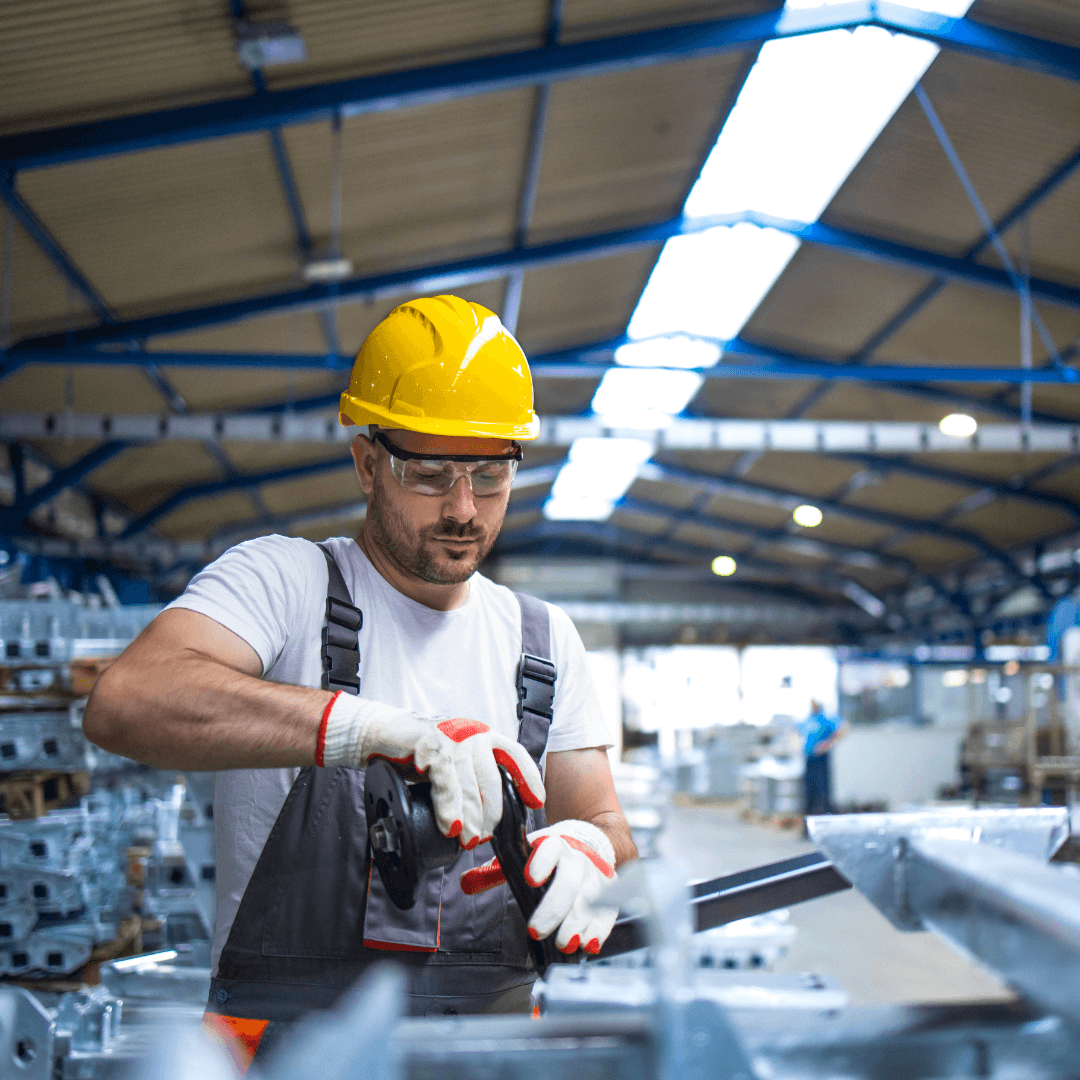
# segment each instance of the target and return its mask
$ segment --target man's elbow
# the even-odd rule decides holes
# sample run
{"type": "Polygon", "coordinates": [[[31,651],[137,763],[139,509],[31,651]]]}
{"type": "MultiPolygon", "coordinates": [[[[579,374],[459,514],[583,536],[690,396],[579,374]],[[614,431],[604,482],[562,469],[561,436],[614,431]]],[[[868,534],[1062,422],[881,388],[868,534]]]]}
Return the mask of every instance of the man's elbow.
{"type": "Polygon", "coordinates": [[[130,697],[123,688],[126,680],[119,664],[113,664],[98,679],[91,692],[83,716],[83,731],[90,742],[107,751],[130,756],[129,737],[125,705],[130,697]]]}

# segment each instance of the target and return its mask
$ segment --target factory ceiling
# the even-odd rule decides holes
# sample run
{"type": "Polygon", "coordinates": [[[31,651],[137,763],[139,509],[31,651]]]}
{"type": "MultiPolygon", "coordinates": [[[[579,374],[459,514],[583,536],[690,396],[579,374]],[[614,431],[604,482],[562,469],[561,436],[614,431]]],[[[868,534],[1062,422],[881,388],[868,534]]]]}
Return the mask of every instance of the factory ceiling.
{"type": "Polygon", "coordinates": [[[1031,585],[1044,605],[1070,585],[1080,505],[1080,444],[1051,426],[1080,423],[1080,390],[1071,367],[1080,341],[1080,5],[1039,0],[978,0],[957,20],[881,2],[787,11],[772,0],[672,4],[654,0],[454,0],[292,0],[288,3],[20,0],[0,8],[0,196],[6,208],[0,283],[0,412],[8,420],[50,414],[48,436],[9,439],[0,495],[0,534],[129,566],[150,555],[179,582],[228,542],[274,530],[315,537],[356,530],[364,508],[342,441],[231,437],[222,423],[207,437],[136,439],[71,433],[63,417],[115,417],[245,413],[329,417],[363,336],[399,302],[419,293],[452,291],[501,313],[535,365],[537,406],[552,434],[528,452],[499,549],[504,556],[598,556],[701,573],[718,553],[735,557],[739,571],[711,594],[767,596],[851,614],[847,637],[912,629],[922,608],[966,634],[992,621],[1000,599],[1031,585]],[[588,415],[663,250],[705,234],[709,223],[739,237],[767,225],[792,251],[680,411],[681,419],[842,421],[933,425],[954,411],[1013,430],[991,449],[977,437],[890,451],[884,434],[864,435],[854,449],[760,436],[745,445],[658,436],[604,520],[576,521],[543,510],[573,439],[556,419],[588,415]],[[748,205],[703,222],[686,202],[767,41],[870,24],[941,48],[817,216],[785,217],[748,205]],[[238,59],[237,38],[266,27],[307,58],[251,70],[238,59]],[[796,525],[791,509],[806,502],[822,510],[819,526],[796,525]],[[1035,382],[1020,384],[1026,339],[1035,382]]]}

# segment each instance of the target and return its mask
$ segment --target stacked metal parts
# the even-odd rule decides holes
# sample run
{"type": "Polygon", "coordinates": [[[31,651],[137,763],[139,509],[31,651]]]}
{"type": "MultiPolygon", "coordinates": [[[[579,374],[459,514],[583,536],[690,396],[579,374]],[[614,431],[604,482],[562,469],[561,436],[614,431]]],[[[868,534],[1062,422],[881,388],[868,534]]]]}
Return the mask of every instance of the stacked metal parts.
{"type": "MultiPolygon", "coordinates": [[[[1075,1080],[1080,1051],[1076,987],[1080,986],[1080,874],[1057,859],[1072,846],[1068,810],[1049,808],[860,815],[813,820],[810,830],[827,856],[804,856],[771,869],[733,875],[718,895],[694,895],[663,860],[643,861],[624,870],[614,900],[646,917],[653,940],[653,964],[636,971],[586,964],[552,966],[536,988],[543,1019],[496,1016],[402,1020],[404,978],[390,966],[375,970],[331,1012],[310,1017],[251,1068],[258,1080],[430,1080],[479,1080],[496,1076],[585,1080],[821,1080],[841,1076],[855,1080],[924,1080],[928,1077],[1075,1080]],[[719,902],[734,911],[822,894],[802,887],[838,870],[900,930],[932,930],[994,970],[1017,993],[1013,1002],[851,1007],[841,987],[828,978],[695,967],[694,929],[719,902]]],[[[198,1005],[154,1005],[131,971],[157,966],[156,983],[182,986],[172,959],[165,954],[104,965],[104,989],[63,999],[56,1008],[45,1009],[17,990],[0,993],[0,1067],[22,1063],[24,1076],[92,1079],[124,1075],[175,1080],[230,1080],[237,1069],[221,1046],[197,1034],[198,1005]]]]}
{"type": "Polygon", "coordinates": [[[88,962],[133,948],[206,943],[213,912],[213,859],[206,793],[190,795],[184,778],[159,773],[93,747],[82,734],[81,715],[93,678],[158,612],[157,606],[111,607],[79,595],[41,600],[30,596],[0,601],[0,811],[0,974],[52,989],[58,981],[75,976],[88,962]],[[188,840],[193,854],[187,855],[181,841],[188,840]]]}

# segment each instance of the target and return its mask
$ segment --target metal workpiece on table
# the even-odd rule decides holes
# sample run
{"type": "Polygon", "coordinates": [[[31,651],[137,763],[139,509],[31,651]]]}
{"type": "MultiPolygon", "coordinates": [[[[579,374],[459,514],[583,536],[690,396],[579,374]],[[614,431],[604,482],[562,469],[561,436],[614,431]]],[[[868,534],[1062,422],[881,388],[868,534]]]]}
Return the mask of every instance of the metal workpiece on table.
{"type": "Polygon", "coordinates": [[[1072,863],[1046,864],[1024,853],[953,840],[927,838],[908,841],[897,862],[898,901],[922,927],[935,931],[989,967],[1024,996],[1074,1024],[1080,1023],[1080,869],[1072,863]]]}
{"type": "Polygon", "coordinates": [[[947,840],[1025,855],[1035,864],[1048,862],[1070,836],[1070,812],[1064,807],[1026,809],[952,809],[890,814],[865,814],[812,817],[806,822],[812,839],[834,863],[838,871],[900,930],[919,930],[925,927],[907,903],[902,866],[902,854],[914,840],[947,840]]]}
{"type": "MultiPolygon", "coordinates": [[[[688,901],[691,930],[700,932],[850,888],[851,884],[833,865],[828,857],[817,851],[690,885],[688,901]]],[[[645,918],[632,916],[619,919],[598,956],[603,959],[648,946],[650,942],[649,924],[645,918]]]]}

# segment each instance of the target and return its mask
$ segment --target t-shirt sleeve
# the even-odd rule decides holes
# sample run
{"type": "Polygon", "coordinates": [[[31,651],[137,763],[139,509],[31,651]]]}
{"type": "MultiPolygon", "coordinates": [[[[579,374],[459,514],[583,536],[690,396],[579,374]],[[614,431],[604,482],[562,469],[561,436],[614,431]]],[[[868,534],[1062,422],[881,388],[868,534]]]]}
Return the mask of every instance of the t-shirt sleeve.
{"type": "Polygon", "coordinates": [[[298,617],[300,603],[308,585],[317,587],[318,575],[325,562],[317,547],[301,539],[278,536],[266,536],[241,543],[227,551],[193,578],[182,595],[167,606],[165,610],[180,608],[194,611],[207,616],[239,636],[253,648],[261,660],[264,674],[272,666],[280,654],[298,617]]]}
{"type": "Polygon", "coordinates": [[[614,733],[608,730],[583,644],[576,628],[563,610],[549,603],[553,657],[557,670],[556,688],[553,703],[553,717],[547,744],[547,752],[612,746],[614,733]]]}

